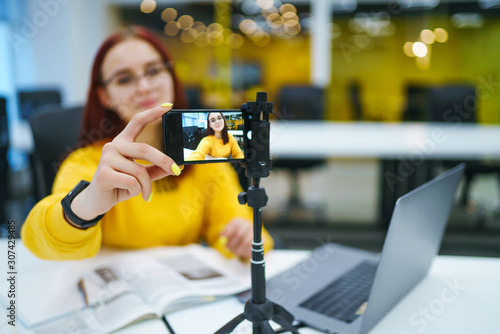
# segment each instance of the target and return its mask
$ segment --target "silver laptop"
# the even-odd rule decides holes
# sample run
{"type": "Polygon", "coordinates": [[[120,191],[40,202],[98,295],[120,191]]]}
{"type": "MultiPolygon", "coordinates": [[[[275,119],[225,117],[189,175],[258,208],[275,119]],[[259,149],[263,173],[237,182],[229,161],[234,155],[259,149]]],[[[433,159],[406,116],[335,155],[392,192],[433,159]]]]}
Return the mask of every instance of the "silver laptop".
{"type": "Polygon", "coordinates": [[[461,164],[399,198],[396,204],[381,255],[366,251],[330,243],[325,244],[314,250],[311,257],[289,270],[267,281],[267,298],[283,306],[294,315],[295,319],[320,330],[342,334],[358,333],[365,334],[397,304],[427,273],[434,257],[438,252],[457,188],[462,176],[465,164],[461,164]]]}

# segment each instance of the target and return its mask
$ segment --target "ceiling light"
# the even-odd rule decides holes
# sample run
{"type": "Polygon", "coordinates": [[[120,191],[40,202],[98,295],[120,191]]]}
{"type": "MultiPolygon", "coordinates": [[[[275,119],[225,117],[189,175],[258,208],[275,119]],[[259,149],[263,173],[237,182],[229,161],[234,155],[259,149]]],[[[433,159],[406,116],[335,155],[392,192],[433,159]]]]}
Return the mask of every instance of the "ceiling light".
{"type": "Polygon", "coordinates": [[[426,56],[428,52],[427,46],[424,43],[420,42],[415,42],[412,46],[412,50],[416,57],[417,57],[421,58],[426,56]]]}
{"type": "Polygon", "coordinates": [[[435,37],[436,39],[434,32],[428,29],[423,29],[420,34],[420,40],[426,44],[433,44],[435,41],[435,37]]]}
{"type": "Polygon", "coordinates": [[[177,11],[173,8],[168,8],[162,11],[161,18],[164,22],[168,22],[176,19],[177,15],[177,11]]]}
{"type": "Polygon", "coordinates": [[[446,42],[448,39],[448,34],[446,30],[442,28],[437,28],[433,30],[435,31],[434,32],[436,39],[437,42],[442,43],[446,42]]]}

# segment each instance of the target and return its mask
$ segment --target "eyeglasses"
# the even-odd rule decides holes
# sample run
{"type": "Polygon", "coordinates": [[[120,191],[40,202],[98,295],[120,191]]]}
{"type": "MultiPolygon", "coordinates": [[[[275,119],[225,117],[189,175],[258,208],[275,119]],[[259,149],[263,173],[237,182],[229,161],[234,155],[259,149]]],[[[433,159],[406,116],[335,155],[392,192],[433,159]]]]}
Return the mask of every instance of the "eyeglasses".
{"type": "Polygon", "coordinates": [[[220,121],[224,120],[223,119],[223,117],[219,115],[218,117],[212,118],[209,119],[209,122],[213,124],[214,123],[220,121]]]}
{"type": "Polygon", "coordinates": [[[156,84],[160,82],[163,78],[166,73],[172,68],[172,62],[158,62],[145,67],[143,75],[136,75],[128,71],[120,72],[114,75],[107,79],[102,81],[102,86],[112,86],[121,89],[125,90],[129,90],[133,89],[138,86],[139,82],[143,76],[147,80],[149,84],[156,84]]]}

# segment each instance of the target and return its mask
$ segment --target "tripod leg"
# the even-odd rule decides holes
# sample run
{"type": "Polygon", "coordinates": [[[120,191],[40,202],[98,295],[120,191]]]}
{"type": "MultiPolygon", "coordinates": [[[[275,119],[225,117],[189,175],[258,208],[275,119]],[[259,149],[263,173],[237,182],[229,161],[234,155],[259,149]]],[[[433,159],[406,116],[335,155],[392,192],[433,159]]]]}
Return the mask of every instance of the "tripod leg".
{"type": "Polygon", "coordinates": [[[299,334],[297,330],[292,324],[292,323],[294,319],[292,315],[285,309],[281,306],[277,304],[273,304],[274,306],[274,314],[272,320],[279,324],[280,325],[285,329],[295,334],[299,334]]]}
{"type": "MultiPolygon", "coordinates": [[[[265,322],[260,323],[260,332],[258,333],[265,334],[274,334],[275,332],[270,325],[268,321],[263,321],[265,322]]],[[[255,332],[254,330],[254,334],[256,334],[255,332]]]]}
{"type": "Polygon", "coordinates": [[[244,314],[240,314],[225,325],[216,332],[213,334],[228,334],[232,332],[241,322],[245,320],[245,316],[244,314]]]}

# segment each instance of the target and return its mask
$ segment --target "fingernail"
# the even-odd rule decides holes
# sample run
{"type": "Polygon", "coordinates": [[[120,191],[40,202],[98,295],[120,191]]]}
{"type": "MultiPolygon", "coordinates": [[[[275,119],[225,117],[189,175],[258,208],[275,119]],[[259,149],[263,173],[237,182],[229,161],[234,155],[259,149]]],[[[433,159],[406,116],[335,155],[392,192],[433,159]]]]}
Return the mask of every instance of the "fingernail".
{"type": "Polygon", "coordinates": [[[184,165],[180,165],[182,166],[179,166],[181,171],[184,169],[184,165]]]}
{"type": "Polygon", "coordinates": [[[172,103],[164,103],[160,106],[164,108],[171,107],[174,105],[172,103]]]}
{"type": "Polygon", "coordinates": [[[147,201],[148,203],[151,202],[153,195],[153,194],[152,192],[149,196],[147,201]]]}
{"type": "Polygon", "coordinates": [[[218,244],[222,246],[226,246],[227,242],[228,242],[228,238],[225,236],[220,236],[218,240],[218,244]]]}
{"type": "Polygon", "coordinates": [[[234,254],[226,247],[228,240],[229,239],[225,236],[220,236],[217,241],[216,244],[217,248],[223,256],[224,256],[229,259],[234,258],[234,254]]]}
{"type": "Polygon", "coordinates": [[[171,167],[172,172],[177,176],[180,175],[181,171],[181,170],[177,164],[173,163],[171,167]]]}

